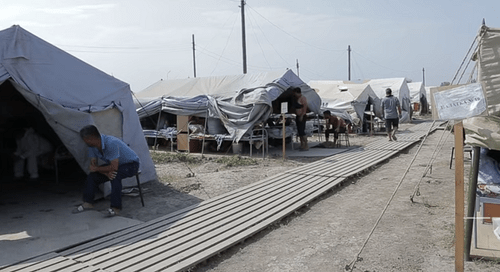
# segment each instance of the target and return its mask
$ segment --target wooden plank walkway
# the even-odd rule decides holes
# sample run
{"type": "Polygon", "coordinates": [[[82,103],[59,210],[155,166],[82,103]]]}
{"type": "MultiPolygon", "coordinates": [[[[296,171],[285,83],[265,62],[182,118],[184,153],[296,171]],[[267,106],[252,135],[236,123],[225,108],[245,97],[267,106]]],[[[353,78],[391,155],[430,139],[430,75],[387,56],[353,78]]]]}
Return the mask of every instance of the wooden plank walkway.
{"type": "Polygon", "coordinates": [[[429,129],[431,123],[422,123],[411,128],[396,141],[378,140],[364,147],[352,148],[343,152],[266,179],[205,201],[159,218],[54,252],[48,253],[26,261],[0,269],[0,271],[18,272],[33,271],[53,272],[58,271],[90,272],[97,271],[179,271],[190,267],[244,240],[293,212],[327,191],[342,183],[345,179],[361,172],[391,157],[420,140],[429,129]]]}

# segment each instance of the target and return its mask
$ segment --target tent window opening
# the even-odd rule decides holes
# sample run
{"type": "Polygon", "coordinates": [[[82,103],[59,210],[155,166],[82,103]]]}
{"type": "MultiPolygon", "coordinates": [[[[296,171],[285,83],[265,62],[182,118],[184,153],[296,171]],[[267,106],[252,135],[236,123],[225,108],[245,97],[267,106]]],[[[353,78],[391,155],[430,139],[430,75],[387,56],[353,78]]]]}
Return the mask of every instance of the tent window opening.
{"type": "Polygon", "coordinates": [[[62,143],[59,137],[46,121],[42,113],[26,100],[16,88],[7,80],[0,85],[0,182],[8,182],[16,180],[21,174],[23,178],[32,178],[36,175],[40,179],[44,179],[52,180],[55,175],[54,166],[54,152],[62,143]],[[24,153],[31,149],[41,150],[42,155],[36,156],[37,166],[37,174],[33,176],[32,166],[29,165],[27,157],[23,162],[18,162],[20,157],[13,155],[22,149],[18,149],[18,144],[23,146],[24,153]],[[22,137],[29,137],[25,135],[33,135],[38,139],[43,138],[44,140],[36,143],[32,143],[33,146],[26,146],[25,142],[34,142],[31,137],[29,141],[21,141],[22,137]]]}

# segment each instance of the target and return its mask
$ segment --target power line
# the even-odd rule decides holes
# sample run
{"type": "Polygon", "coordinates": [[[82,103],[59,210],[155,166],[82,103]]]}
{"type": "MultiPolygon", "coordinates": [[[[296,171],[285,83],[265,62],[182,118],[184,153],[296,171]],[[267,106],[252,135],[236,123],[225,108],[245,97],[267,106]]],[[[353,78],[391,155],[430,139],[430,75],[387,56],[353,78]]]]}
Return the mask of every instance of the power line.
{"type": "MultiPolygon", "coordinates": [[[[252,28],[252,33],[253,33],[256,40],[260,48],[265,61],[269,67],[270,69],[271,67],[271,66],[268,61],[264,51],[258,38],[255,32],[255,28],[253,26],[252,28]]],[[[249,23],[252,24],[252,19],[254,19],[253,16],[250,16],[250,18],[249,23]]]]}
{"type": "MultiPolygon", "coordinates": [[[[221,58],[224,53],[226,49],[229,42],[231,36],[233,32],[235,24],[236,24],[236,19],[233,23],[233,25],[230,32],[228,37],[226,41],[226,43],[223,49],[221,55],[220,53],[221,58]]],[[[214,68],[210,74],[211,75],[212,75],[217,67],[219,60],[220,62],[220,57],[219,59],[216,63],[214,67],[214,68]]]]}
{"type": "Polygon", "coordinates": [[[361,57],[366,60],[380,67],[390,70],[398,72],[412,73],[417,71],[418,70],[411,71],[399,70],[384,66],[376,62],[371,60],[357,52],[353,50],[352,52],[353,52],[361,57]]]}
{"type": "Polygon", "coordinates": [[[315,45],[309,43],[298,38],[284,30],[265,17],[250,6],[251,5],[246,4],[247,6],[260,16],[267,21],[272,25],[287,35],[300,42],[304,44],[312,47],[319,50],[328,51],[344,51],[342,50],[337,50],[322,48],[315,45]]]}
{"type": "Polygon", "coordinates": [[[287,66],[290,66],[290,63],[284,58],[282,56],[274,46],[275,45],[271,42],[269,40],[265,34],[265,33],[257,22],[257,21],[253,15],[252,13],[249,13],[252,19],[253,18],[255,21],[257,26],[263,35],[264,37],[273,49],[276,54],[282,59],[287,66]]]}

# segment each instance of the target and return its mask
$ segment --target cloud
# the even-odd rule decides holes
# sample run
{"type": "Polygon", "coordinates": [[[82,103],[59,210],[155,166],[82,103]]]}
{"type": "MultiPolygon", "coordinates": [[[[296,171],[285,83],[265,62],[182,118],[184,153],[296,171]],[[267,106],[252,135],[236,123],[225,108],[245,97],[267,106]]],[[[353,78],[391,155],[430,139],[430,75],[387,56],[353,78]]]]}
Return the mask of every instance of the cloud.
{"type": "Polygon", "coordinates": [[[49,14],[70,15],[78,16],[83,15],[91,15],[88,13],[92,13],[96,11],[100,11],[104,12],[116,7],[118,5],[114,4],[99,4],[95,5],[83,5],[71,7],[49,8],[42,8],[38,10],[49,14]]]}

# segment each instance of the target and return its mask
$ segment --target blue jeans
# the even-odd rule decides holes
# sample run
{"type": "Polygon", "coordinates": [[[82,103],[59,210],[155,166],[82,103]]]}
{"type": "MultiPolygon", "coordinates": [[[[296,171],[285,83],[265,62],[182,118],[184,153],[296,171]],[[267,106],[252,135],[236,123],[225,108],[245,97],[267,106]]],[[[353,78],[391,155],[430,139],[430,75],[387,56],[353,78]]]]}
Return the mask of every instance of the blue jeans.
{"type": "Polygon", "coordinates": [[[139,166],[139,162],[133,162],[119,165],[118,170],[116,176],[113,180],[109,180],[107,176],[98,172],[93,172],[88,175],[85,184],[84,192],[83,196],[83,200],[88,203],[93,203],[94,201],[95,191],[98,187],[98,185],[107,181],[111,181],[111,186],[112,188],[110,196],[110,207],[120,209],[122,208],[121,194],[122,188],[122,179],[134,176],[138,172],[139,166]]]}

